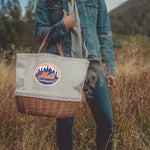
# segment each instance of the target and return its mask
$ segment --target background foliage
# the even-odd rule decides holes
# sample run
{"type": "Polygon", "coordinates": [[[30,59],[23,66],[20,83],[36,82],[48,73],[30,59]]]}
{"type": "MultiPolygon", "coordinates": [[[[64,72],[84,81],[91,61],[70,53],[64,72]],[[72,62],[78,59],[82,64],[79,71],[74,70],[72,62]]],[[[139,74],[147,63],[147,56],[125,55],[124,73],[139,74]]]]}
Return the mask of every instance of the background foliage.
{"type": "Polygon", "coordinates": [[[150,1],[148,0],[129,0],[129,1],[114,10],[110,12],[110,17],[112,29],[113,33],[117,34],[128,35],[135,35],[140,34],[148,36],[150,36],[150,27],[149,23],[150,17],[150,1]]]}
{"type": "Polygon", "coordinates": [[[33,0],[28,0],[27,6],[26,7],[26,11],[24,16],[22,16],[22,12],[19,1],[17,0],[11,0],[13,1],[8,0],[7,2],[4,2],[4,0],[2,0],[1,4],[0,17],[0,44],[1,52],[3,49],[3,51],[8,49],[11,50],[11,54],[15,53],[12,50],[12,46],[13,44],[16,48],[20,48],[21,47],[25,49],[26,48],[32,47],[32,50],[37,48],[38,47],[38,43],[34,38],[34,13],[35,1],[33,0]]]}

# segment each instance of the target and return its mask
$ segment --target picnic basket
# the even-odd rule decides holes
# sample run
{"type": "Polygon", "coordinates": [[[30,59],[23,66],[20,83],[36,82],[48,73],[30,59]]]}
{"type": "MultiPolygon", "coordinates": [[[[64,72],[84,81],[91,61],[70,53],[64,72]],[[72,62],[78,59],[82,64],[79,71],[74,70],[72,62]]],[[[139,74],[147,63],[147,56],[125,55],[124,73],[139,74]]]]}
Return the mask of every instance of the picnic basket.
{"type": "Polygon", "coordinates": [[[74,117],[77,112],[78,112],[79,106],[81,102],[82,96],[82,91],[86,76],[89,63],[89,60],[79,58],[63,57],[64,55],[62,48],[62,44],[56,43],[57,48],[60,55],[56,55],[47,53],[41,53],[44,46],[52,28],[51,27],[44,39],[41,43],[40,47],[38,51],[39,53],[34,54],[28,53],[18,53],[16,57],[16,81],[15,94],[17,107],[19,112],[29,114],[31,115],[42,116],[60,118],[69,118],[74,117]]]}

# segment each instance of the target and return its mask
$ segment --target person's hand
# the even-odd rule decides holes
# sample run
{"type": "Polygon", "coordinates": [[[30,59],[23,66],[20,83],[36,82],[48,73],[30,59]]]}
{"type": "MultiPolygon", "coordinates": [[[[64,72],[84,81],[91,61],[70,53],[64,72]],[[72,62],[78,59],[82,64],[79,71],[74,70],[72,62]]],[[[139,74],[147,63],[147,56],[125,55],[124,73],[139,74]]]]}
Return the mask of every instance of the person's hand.
{"type": "Polygon", "coordinates": [[[116,77],[112,75],[108,75],[106,76],[108,87],[111,88],[116,86],[115,78],[116,77]]]}
{"type": "Polygon", "coordinates": [[[72,15],[67,16],[67,11],[66,13],[65,9],[63,9],[63,20],[66,27],[71,28],[75,25],[76,21],[75,16],[75,14],[70,14],[72,15]]]}

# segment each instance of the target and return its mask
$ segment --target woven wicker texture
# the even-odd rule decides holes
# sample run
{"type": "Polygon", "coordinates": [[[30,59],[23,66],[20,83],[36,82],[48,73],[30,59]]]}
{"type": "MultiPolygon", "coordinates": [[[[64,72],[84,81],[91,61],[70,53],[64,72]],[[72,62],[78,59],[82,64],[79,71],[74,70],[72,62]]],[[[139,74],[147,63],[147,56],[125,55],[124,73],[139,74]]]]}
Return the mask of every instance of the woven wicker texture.
{"type": "Polygon", "coordinates": [[[69,118],[74,117],[78,110],[80,102],[76,102],[62,101],[50,100],[37,98],[27,97],[20,96],[16,96],[16,101],[18,109],[21,113],[26,113],[31,115],[42,116],[50,117],[61,118],[69,118]]]}

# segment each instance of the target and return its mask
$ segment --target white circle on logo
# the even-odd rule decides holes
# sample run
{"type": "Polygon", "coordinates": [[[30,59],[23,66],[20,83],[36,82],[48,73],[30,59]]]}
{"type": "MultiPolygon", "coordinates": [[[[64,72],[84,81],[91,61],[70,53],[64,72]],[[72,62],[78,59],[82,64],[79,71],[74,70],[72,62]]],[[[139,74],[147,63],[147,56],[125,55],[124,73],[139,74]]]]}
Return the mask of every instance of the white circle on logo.
{"type": "Polygon", "coordinates": [[[37,82],[42,85],[47,86],[55,85],[60,79],[61,75],[60,71],[58,67],[52,64],[42,64],[38,66],[37,66],[34,72],[34,77],[37,82]]]}

